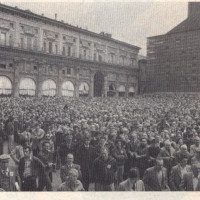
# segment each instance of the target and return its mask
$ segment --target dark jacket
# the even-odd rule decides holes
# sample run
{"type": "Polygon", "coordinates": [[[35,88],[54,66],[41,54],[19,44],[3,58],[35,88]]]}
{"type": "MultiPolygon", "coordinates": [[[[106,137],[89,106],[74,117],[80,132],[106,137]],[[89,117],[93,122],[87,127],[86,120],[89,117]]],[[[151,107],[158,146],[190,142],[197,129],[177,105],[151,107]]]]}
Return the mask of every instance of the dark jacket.
{"type": "MultiPolygon", "coordinates": [[[[44,175],[44,167],[42,163],[38,158],[33,156],[31,160],[32,175],[35,177],[39,177],[39,178],[44,175]]],[[[18,170],[20,178],[21,178],[22,181],[24,178],[23,174],[24,174],[25,163],[25,159],[24,157],[20,159],[19,164],[18,170]]]]}
{"type": "Polygon", "coordinates": [[[124,165],[126,160],[127,160],[127,157],[126,150],[123,148],[120,149],[116,147],[116,149],[115,147],[112,151],[112,156],[116,159],[118,167],[119,166],[124,165]]]}
{"type": "MultiPolygon", "coordinates": [[[[181,182],[183,177],[182,178],[180,166],[178,165],[177,165],[175,166],[171,169],[171,172],[169,180],[169,185],[171,190],[174,191],[179,191],[181,190],[180,187],[181,182]]],[[[191,168],[188,164],[186,167],[187,172],[190,172],[191,170],[191,168]]]]}
{"type": "Polygon", "coordinates": [[[169,189],[167,176],[167,172],[166,168],[162,168],[162,184],[160,185],[158,180],[157,173],[155,169],[155,167],[150,167],[152,168],[148,168],[145,172],[144,175],[143,180],[145,187],[145,191],[168,191],[169,189]]]}
{"type": "Polygon", "coordinates": [[[116,173],[117,167],[116,160],[114,158],[110,157],[109,157],[107,161],[105,161],[101,158],[103,157],[99,157],[95,159],[93,167],[94,171],[94,179],[95,183],[97,183],[105,185],[109,185],[113,183],[114,183],[115,171],[116,173]]]}

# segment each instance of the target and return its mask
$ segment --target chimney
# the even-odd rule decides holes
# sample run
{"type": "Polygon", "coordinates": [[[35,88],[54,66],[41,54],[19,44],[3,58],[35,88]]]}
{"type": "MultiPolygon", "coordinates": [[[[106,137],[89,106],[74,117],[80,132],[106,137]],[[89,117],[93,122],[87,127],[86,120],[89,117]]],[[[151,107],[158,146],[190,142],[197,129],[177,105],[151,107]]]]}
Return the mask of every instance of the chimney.
{"type": "Polygon", "coordinates": [[[188,17],[190,17],[198,15],[200,16],[200,2],[188,2],[188,17]]]}
{"type": "Polygon", "coordinates": [[[57,13],[55,13],[55,20],[57,20],[57,13]]]}

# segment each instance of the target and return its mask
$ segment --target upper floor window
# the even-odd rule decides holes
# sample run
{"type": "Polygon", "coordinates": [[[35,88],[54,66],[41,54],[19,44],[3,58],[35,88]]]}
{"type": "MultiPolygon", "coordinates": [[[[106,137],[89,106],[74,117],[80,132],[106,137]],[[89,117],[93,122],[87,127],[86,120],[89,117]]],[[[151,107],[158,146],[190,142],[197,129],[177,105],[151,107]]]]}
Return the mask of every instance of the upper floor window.
{"type": "Polygon", "coordinates": [[[0,41],[2,45],[6,45],[6,33],[2,33],[1,31],[0,40],[0,41]]]}
{"type": "Polygon", "coordinates": [[[46,52],[46,42],[44,42],[43,45],[44,52],[46,52]]]}
{"type": "Polygon", "coordinates": [[[27,40],[27,49],[30,49],[28,50],[32,49],[32,37],[29,37],[28,35],[27,40]]]}
{"type": "Polygon", "coordinates": [[[71,56],[71,46],[68,46],[68,54],[67,52],[68,56],[71,56]]]}
{"type": "Polygon", "coordinates": [[[58,54],[58,45],[56,43],[55,48],[55,53],[58,54]]]}
{"type": "Polygon", "coordinates": [[[49,42],[49,53],[52,53],[52,42],[49,42]]]}
{"type": "Polygon", "coordinates": [[[67,74],[70,75],[71,75],[71,68],[67,68],[67,74]]]}
{"type": "Polygon", "coordinates": [[[63,54],[65,57],[66,53],[65,46],[63,46],[62,56],[63,54]]]}

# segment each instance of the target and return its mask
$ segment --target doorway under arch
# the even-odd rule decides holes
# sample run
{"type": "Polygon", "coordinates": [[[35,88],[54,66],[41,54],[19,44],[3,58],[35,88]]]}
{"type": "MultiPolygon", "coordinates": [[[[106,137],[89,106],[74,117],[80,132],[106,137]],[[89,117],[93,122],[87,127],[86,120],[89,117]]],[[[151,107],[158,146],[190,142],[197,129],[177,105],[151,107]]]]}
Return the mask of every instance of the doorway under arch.
{"type": "Polygon", "coordinates": [[[102,97],[104,85],[104,77],[102,73],[100,72],[96,72],[94,76],[94,97],[102,97]]]}

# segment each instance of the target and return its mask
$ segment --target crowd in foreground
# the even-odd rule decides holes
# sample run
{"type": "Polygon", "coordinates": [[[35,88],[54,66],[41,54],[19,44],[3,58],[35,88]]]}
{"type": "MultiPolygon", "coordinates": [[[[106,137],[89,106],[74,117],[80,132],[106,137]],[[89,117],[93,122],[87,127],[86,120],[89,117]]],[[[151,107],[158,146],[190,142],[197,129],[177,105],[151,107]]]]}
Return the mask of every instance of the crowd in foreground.
{"type": "Polygon", "coordinates": [[[4,191],[52,191],[53,173],[59,172],[59,177],[62,183],[56,190],[61,191],[200,191],[200,95],[184,94],[155,94],[151,95],[137,96],[133,98],[90,98],[76,99],[51,97],[47,98],[22,98],[0,97],[0,188],[4,191]],[[8,141],[8,154],[5,154],[3,146],[8,141]],[[11,158],[16,166],[11,169],[9,165],[11,158]]]}

